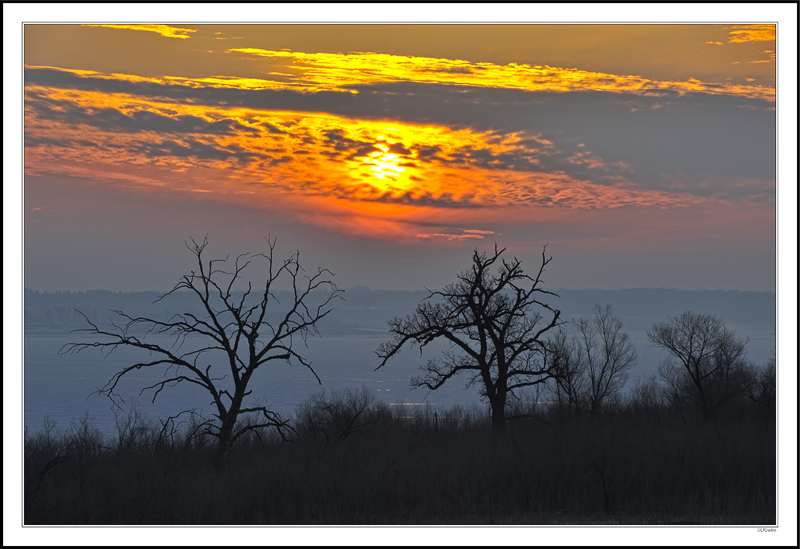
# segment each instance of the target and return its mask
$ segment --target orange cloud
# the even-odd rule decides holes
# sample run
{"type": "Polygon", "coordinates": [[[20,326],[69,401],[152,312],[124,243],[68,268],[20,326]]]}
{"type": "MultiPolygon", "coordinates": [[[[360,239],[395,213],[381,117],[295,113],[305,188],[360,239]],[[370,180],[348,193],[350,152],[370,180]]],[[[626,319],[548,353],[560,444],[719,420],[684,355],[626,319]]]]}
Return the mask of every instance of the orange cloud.
{"type": "MultiPolygon", "coordinates": [[[[642,206],[661,209],[686,207],[710,200],[675,188],[668,192],[641,188],[625,178],[632,170],[621,162],[610,162],[581,143],[566,152],[541,135],[525,132],[509,133],[387,120],[366,120],[324,113],[295,112],[196,102],[131,94],[86,90],[30,83],[26,86],[25,123],[25,174],[55,173],[92,179],[146,192],[179,193],[271,211],[291,212],[303,222],[337,232],[373,238],[412,241],[456,242],[499,234],[478,221],[488,211],[498,220],[512,215],[522,218],[549,210],[593,211],[642,206]]],[[[111,79],[139,84],[189,82],[181,79],[102,74],[90,71],[65,71],[83,78],[111,79]]],[[[195,85],[236,87],[232,80],[219,79],[211,84],[194,80],[195,85]]]]}
{"type": "Polygon", "coordinates": [[[729,31],[729,43],[740,43],[762,41],[775,41],[776,37],[776,29],[775,25],[736,25],[726,29],[729,31]]]}
{"type": "Polygon", "coordinates": [[[649,95],[670,91],[681,94],[693,92],[747,97],[775,102],[775,88],[769,86],[709,83],[692,78],[682,81],[658,81],[636,76],[622,76],[568,69],[513,64],[504,66],[487,63],[470,64],[466,61],[373,54],[308,54],[247,49],[235,50],[226,51],[261,52],[257,54],[265,57],[274,52],[279,59],[298,55],[300,61],[288,68],[298,74],[269,72],[270,79],[228,76],[196,77],[191,78],[174,76],[153,77],[42,66],[25,66],[29,69],[51,69],[85,78],[205,88],[220,88],[250,90],[293,90],[305,92],[333,91],[357,94],[350,86],[397,82],[408,82],[555,92],[586,91],[600,91],[649,95]]]}
{"type": "Polygon", "coordinates": [[[570,156],[557,150],[552,143],[540,136],[523,133],[501,134],[442,126],[346,118],[341,116],[171,102],[128,95],[29,86],[26,110],[26,169],[86,176],[93,174],[132,185],[149,185],[217,194],[225,199],[257,204],[277,192],[326,197],[364,206],[370,211],[389,205],[414,207],[465,208],[511,205],[543,205],[570,208],[610,208],[633,205],[681,206],[694,202],[694,197],[637,189],[623,177],[627,166],[607,161],[583,147],[570,156]],[[603,184],[571,175],[563,171],[573,164],[607,179],[603,184]]]}
{"type": "Polygon", "coordinates": [[[140,31],[155,32],[165,37],[185,39],[190,37],[187,33],[196,32],[196,29],[192,29],[173,27],[167,25],[157,24],[138,24],[130,25],[108,24],[85,24],[84,26],[104,27],[128,30],[140,31]]]}
{"type": "Polygon", "coordinates": [[[242,53],[272,59],[287,59],[291,64],[287,67],[299,75],[281,73],[285,86],[295,85],[311,90],[352,91],[346,87],[391,82],[411,82],[558,92],[579,91],[603,91],[631,93],[657,93],[661,91],[692,92],[746,96],[774,101],[774,89],[764,86],[748,86],[727,84],[705,83],[695,79],[684,81],[658,81],[638,76],[626,76],[554,67],[511,63],[507,65],[488,63],[477,63],[461,60],[357,52],[346,54],[312,53],[267,50],[252,48],[236,48],[225,51],[242,53]]]}

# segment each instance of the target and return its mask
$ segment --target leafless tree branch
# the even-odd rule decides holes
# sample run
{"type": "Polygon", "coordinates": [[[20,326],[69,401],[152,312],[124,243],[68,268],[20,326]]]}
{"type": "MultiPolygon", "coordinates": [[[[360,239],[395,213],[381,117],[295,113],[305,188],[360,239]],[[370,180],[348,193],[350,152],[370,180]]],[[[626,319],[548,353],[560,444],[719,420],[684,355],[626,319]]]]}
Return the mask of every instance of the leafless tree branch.
{"type": "Polygon", "coordinates": [[[560,324],[560,312],[543,301],[546,296],[559,297],[555,293],[542,289],[542,276],[551,259],[542,252],[542,262],[535,277],[525,274],[518,258],[508,261],[500,256],[506,251],[495,244],[494,252],[490,254],[474,251],[470,268],[457,276],[457,281],[429,294],[409,316],[389,320],[389,329],[394,335],[392,339],[381,344],[376,352],[381,361],[377,368],[381,368],[404,347],[419,347],[421,352],[431,342],[443,339],[450,343],[452,350],[444,353],[441,360],[430,360],[422,368],[423,374],[412,379],[411,386],[435,390],[451,378],[463,372],[473,373],[467,385],[480,383],[482,393],[488,400],[492,409],[493,425],[501,432],[505,422],[506,397],[513,389],[542,382],[552,375],[543,358],[546,351],[542,335],[560,324]],[[546,322],[543,313],[550,315],[546,322]]]}
{"type": "Polygon", "coordinates": [[[274,259],[276,238],[266,237],[267,251],[257,254],[243,253],[231,258],[205,260],[204,254],[209,240],[205,237],[200,243],[192,239],[184,244],[195,257],[196,269],[183,276],[173,288],[153,302],[159,302],[180,291],[188,291],[195,297],[202,312],[190,311],[177,314],[166,320],[132,316],[116,310],[118,322],[110,321],[110,328],[101,328],[79,310],[89,327],[75,331],[90,336],[95,341],[67,343],[60,351],[62,355],[97,349],[106,356],[121,347],[138,349],[154,356],[153,360],[137,362],[116,372],[98,392],[121,400],[116,390],[121,380],[135,370],[163,368],[164,379],[142,388],[140,394],[151,390],[153,402],[164,389],[187,383],[198,385],[209,393],[216,408],[216,423],[204,423],[204,428],[218,440],[220,448],[226,451],[245,433],[266,427],[276,427],[283,437],[289,426],[279,415],[262,406],[245,406],[244,400],[252,391],[246,390],[257,369],[265,363],[275,360],[296,361],[310,371],[319,384],[320,379],[310,363],[296,347],[299,342],[306,344],[309,336],[319,335],[318,323],[332,311],[332,303],[343,294],[333,282],[333,273],[320,267],[314,275],[306,276],[300,264],[298,251],[280,262],[274,259]],[[256,260],[266,262],[267,274],[260,291],[256,295],[252,281],[244,281],[245,272],[256,260]],[[282,306],[276,297],[275,287],[285,278],[289,284],[290,303],[282,306]],[[172,346],[164,346],[151,340],[151,336],[171,337],[172,346]],[[284,311],[276,322],[267,319],[275,309],[284,311]],[[258,421],[243,420],[244,416],[258,416],[258,421]],[[240,285],[245,285],[243,292],[236,289],[240,285]],[[224,375],[214,373],[221,369],[224,375]]]}

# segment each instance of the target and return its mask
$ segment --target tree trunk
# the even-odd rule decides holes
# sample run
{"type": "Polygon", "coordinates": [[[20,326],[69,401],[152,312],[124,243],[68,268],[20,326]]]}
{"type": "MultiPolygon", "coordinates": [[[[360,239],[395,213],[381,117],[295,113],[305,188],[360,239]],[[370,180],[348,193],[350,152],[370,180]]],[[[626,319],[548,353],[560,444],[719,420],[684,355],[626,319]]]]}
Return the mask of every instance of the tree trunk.
{"type": "Polygon", "coordinates": [[[219,433],[218,442],[218,449],[220,454],[227,454],[230,450],[233,433],[233,429],[236,421],[235,417],[232,413],[228,413],[222,420],[219,433]]]}
{"type": "Polygon", "coordinates": [[[220,452],[226,454],[230,451],[235,427],[245,392],[245,388],[250,376],[248,375],[238,382],[231,404],[226,413],[222,416],[221,421],[219,444],[220,452]]]}
{"type": "Polygon", "coordinates": [[[712,417],[712,407],[709,402],[709,397],[706,392],[703,388],[701,384],[698,383],[697,386],[699,394],[700,400],[703,416],[703,421],[709,421],[712,417]]]}
{"type": "Polygon", "coordinates": [[[490,401],[492,413],[492,431],[495,436],[500,436],[504,434],[506,421],[505,412],[505,399],[503,394],[503,397],[498,396],[491,400],[490,401]]]}

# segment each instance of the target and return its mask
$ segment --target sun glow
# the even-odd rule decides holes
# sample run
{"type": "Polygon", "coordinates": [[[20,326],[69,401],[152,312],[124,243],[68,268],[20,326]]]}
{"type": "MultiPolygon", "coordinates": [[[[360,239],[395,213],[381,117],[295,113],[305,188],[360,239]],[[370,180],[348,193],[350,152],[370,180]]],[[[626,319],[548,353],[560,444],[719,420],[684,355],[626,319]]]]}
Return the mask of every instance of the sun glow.
{"type": "MultiPolygon", "coordinates": [[[[226,170],[225,182],[250,180],[252,184],[354,200],[439,199],[445,195],[451,200],[474,199],[481,186],[472,184],[473,176],[466,179],[454,177],[468,167],[477,151],[490,155],[512,150],[516,137],[499,140],[483,133],[437,126],[359,120],[331,115],[178,103],[132,95],[29,86],[26,120],[29,145],[40,141],[48,145],[28,146],[25,163],[40,169],[83,171],[102,162],[105,171],[119,171],[121,177],[133,177],[138,168],[163,169],[188,177],[209,169],[226,170]],[[93,149],[91,154],[73,147],[78,141],[93,149]],[[58,134],[59,141],[46,136],[58,134]]],[[[226,185],[215,176],[196,179],[194,183],[220,192],[226,185]]],[[[163,176],[154,177],[153,185],[163,185],[163,176]]]]}
{"type": "Polygon", "coordinates": [[[444,126],[355,119],[335,115],[172,102],[128,94],[28,86],[26,112],[26,165],[30,170],[88,176],[93,173],[131,185],[209,193],[226,200],[271,203],[275,193],[323,197],[391,216],[400,206],[404,216],[413,207],[461,208],[492,207],[507,205],[546,205],[573,208],[604,208],[633,205],[684,206],[689,198],[665,193],[632,189],[623,176],[624,170],[583,148],[568,156],[539,134],[482,132],[444,126]],[[617,173],[613,185],[604,185],[567,175],[563,170],[574,164],[596,173],[617,173]],[[543,162],[563,169],[546,171],[540,167],[543,162]]]}
{"type": "MultiPolygon", "coordinates": [[[[506,132],[386,119],[378,120],[324,113],[251,107],[234,101],[200,102],[184,90],[173,97],[160,86],[265,88],[282,83],[251,80],[154,78],[28,66],[41,72],[26,85],[26,174],[53,173],[104,180],[115,186],[183,193],[265,209],[288,205],[302,221],[345,233],[384,238],[459,240],[482,238],[481,229],[459,228],[459,223],[430,227],[429,218],[444,219],[452,212],[475,219],[476,212],[500,208],[536,208],[604,209],[630,206],[683,207],[699,200],[693,196],[639,188],[625,177],[630,168],[597,155],[583,144],[572,146],[554,143],[537,132],[506,132]],[[120,83],[120,87],[108,86],[109,79],[120,83]]],[[[463,82],[465,73],[444,71],[463,82]]]]}
{"type": "Polygon", "coordinates": [[[374,146],[377,150],[370,152],[365,156],[357,158],[354,162],[355,166],[351,171],[351,177],[363,179],[369,174],[381,181],[370,181],[373,186],[390,192],[409,189],[413,184],[409,179],[410,175],[407,171],[408,166],[416,166],[411,161],[412,159],[392,151],[391,146],[396,145],[403,146],[402,142],[392,139],[388,139],[382,135],[377,135],[374,146]]]}

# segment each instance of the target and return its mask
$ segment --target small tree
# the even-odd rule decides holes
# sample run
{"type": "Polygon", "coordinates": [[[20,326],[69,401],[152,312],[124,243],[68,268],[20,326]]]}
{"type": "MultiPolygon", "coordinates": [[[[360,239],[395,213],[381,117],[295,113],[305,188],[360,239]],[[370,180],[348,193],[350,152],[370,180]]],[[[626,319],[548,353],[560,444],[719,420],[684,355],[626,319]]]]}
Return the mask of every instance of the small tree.
{"type": "Polygon", "coordinates": [[[391,416],[383,402],[377,400],[375,396],[367,387],[362,385],[356,388],[352,387],[337,389],[327,392],[323,389],[319,392],[312,394],[296,407],[296,429],[300,439],[312,440],[322,444],[335,444],[343,441],[352,435],[366,430],[391,416]]]}
{"type": "Polygon", "coordinates": [[[332,281],[333,274],[326,269],[319,269],[310,277],[304,276],[297,252],[281,262],[276,262],[273,257],[276,240],[267,238],[268,252],[258,254],[241,253],[231,264],[229,257],[204,261],[203,253],[208,243],[207,238],[199,244],[193,240],[186,246],[196,258],[198,270],[183,276],[173,289],[160,297],[154,303],[182,290],[190,291],[197,299],[201,313],[185,312],[164,320],[130,316],[120,311],[112,311],[122,320],[103,330],[81,313],[90,327],[77,330],[103,339],[86,343],[68,343],[61,349],[60,354],[75,353],[90,348],[100,348],[106,355],[121,347],[137,348],[148,352],[148,358],[119,370],[98,392],[116,400],[115,389],[124,376],[143,368],[163,368],[164,379],[140,391],[153,390],[153,402],[164,388],[186,383],[200,386],[211,395],[217,423],[207,423],[205,432],[217,438],[220,450],[227,451],[245,433],[267,427],[275,427],[281,432],[289,423],[265,406],[245,404],[245,398],[253,392],[247,388],[253,376],[261,366],[275,360],[296,361],[307,368],[320,381],[310,364],[296,349],[298,340],[305,344],[308,336],[318,334],[318,322],[331,311],[330,304],[341,292],[332,281]],[[264,259],[267,268],[266,279],[255,293],[249,280],[245,291],[237,291],[233,288],[242,280],[244,270],[257,258],[264,259]],[[289,281],[289,303],[279,304],[275,294],[276,287],[283,278],[289,281]],[[169,336],[174,342],[172,346],[162,346],[147,338],[151,335],[169,336]],[[276,315],[272,310],[273,303],[281,306],[283,311],[276,315]],[[142,336],[139,328],[147,329],[142,336]]]}
{"type": "Polygon", "coordinates": [[[672,359],[663,362],[658,373],[666,385],[671,400],[692,399],[702,411],[704,420],[711,418],[718,407],[742,391],[745,365],[744,357],[747,339],[737,337],[718,317],[686,311],[679,316],[669,318],[667,322],[657,323],[647,332],[648,339],[654,345],[667,351],[672,359]]]}
{"type": "Polygon", "coordinates": [[[569,338],[564,326],[555,337],[549,341],[550,355],[554,375],[552,391],[555,395],[560,409],[566,407],[569,414],[587,407],[591,415],[600,410],[604,403],[618,394],[627,380],[628,371],[637,363],[637,352],[628,335],[622,331],[622,321],[614,314],[612,305],[594,304],[592,318],[580,318],[570,323],[575,329],[575,334],[569,338]]]}
{"type": "Polygon", "coordinates": [[[568,334],[564,326],[561,326],[555,336],[547,340],[547,346],[549,350],[548,358],[553,377],[549,388],[555,399],[556,406],[561,413],[565,410],[568,418],[575,414],[579,413],[584,406],[585,400],[586,381],[585,370],[586,363],[582,348],[578,343],[576,336],[568,334]]]}
{"type": "Polygon", "coordinates": [[[612,306],[595,304],[593,308],[594,316],[590,319],[580,319],[576,322],[579,332],[579,341],[583,347],[587,380],[587,397],[590,413],[595,414],[602,406],[604,401],[619,393],[627,380],[628,371],[637,363],[637,351],[627,334],[622,331],[623,323],[613,312],[612,306]]]}
{"type": "Polygon", "coordinates": [[[441,291],[431,291],[413,313],[402,319],[396,317],[388,323],[394,339],[380,345],[376,352],[382,361],[377,369],[382,367],[407,344],[423,348],[434,340],[445,339],[452,347],[444,352],[441,360],[431,359],[422,367],[423,375],[411,379],[412,388],[424,387],[435,391],[452,377],[462,373],[470,375],[466,386],[480,385],[481,395],[488,400],[491,409],[493,430],[497,434],[505,429],[507,396],[517,389],[545,382],[552,374],[545,358],[547,350],[543,342],[543,335],[559,323],[560,311],[539,300],[544,296],[558,296],[539,287],[545,267],[551,260],[542,251],[542,263],[535,278],[525,274],[518,259],[508,262],[500,258],[505,249],[498,250],[496,244],[492,255],[474,251],[471,268],[458,275],[458,281],[445,286],[441,291]],[[493,267],[499,263],[497,273],[492,273],[493,267]],[[547,313],[548,319],[540,312],[537,308],[547,313]]]}
{"type": "Polygon", "coordinates": [[[762,415],[767,418],[774,418],[776,409],[776,359],[773,355],[763,366],[759,366],[749,363],[745,371],[744,382],[744,395],[756,405],[762,415]]]}

